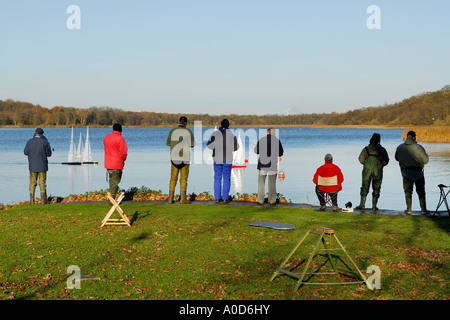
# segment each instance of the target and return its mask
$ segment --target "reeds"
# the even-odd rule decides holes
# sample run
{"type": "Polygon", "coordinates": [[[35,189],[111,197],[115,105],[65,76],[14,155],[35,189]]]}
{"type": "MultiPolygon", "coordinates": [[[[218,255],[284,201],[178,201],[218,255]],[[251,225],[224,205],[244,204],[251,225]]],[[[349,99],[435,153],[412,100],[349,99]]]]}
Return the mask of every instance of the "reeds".
{"type": "Polygon", "coordinates": [[[405,128],[403,132],[402,137],[405,141],[407,133],[411,130],[416,132],[416,140],[423,142],[446,143],[450,143],[450,126],[414,126],[409,128],[405,128]]]}

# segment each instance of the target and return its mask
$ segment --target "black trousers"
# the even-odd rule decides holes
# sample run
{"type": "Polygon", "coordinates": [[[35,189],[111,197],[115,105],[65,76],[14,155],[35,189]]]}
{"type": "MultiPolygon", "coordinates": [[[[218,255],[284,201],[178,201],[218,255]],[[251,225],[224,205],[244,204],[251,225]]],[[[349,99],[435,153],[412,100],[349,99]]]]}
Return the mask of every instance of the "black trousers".
{"type": "MultiPolygon", "coordinates": [[[[325,196],[326,192],[324,192],[318,189],[317,185],[315,191],[321,206],[325,205],[325,196]]],[[[337,192],[333,193],[327,193],[331,199],[332,203],[333,206],[337,206],[337,192]]]]}
{"type": "Polygon", "coordinates": [[[425,179],[423,175],[423,177],[419,179],[414,181],[404,176],[403,177],[403,186],[405,194],[407,194],[412,195],[414,186],[415,184],[417,195],[418,193],[419,198],[424,198],[425,196],[425,179]]]}

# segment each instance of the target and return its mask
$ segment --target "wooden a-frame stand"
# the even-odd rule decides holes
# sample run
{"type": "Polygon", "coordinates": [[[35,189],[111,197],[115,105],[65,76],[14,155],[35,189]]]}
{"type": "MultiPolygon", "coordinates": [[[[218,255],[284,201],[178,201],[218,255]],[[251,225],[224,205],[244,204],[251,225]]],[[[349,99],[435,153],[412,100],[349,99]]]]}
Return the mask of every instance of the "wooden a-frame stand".
{"type": "MultiPolygon", "coordinates": [[[[343,246],[335,234],[333,229],[322,227],[317,227],[306,232],[299,242],[287,257],[276,270],[270,280],[271,281],[280,274],[284,274],[298,280],[297,281],[294,291],[297,291],[301,285],[306,284],[333,285],[331,284],[348,284],[365,283],[367,286],[367,279],[360,271],[343,246]],[[358,281],[344,282],[332,283],[328,282],[318,283],[312,283],[304,281],[307,269],[310,265],[313,258],[318,250],[323,250],[326,252],[327,260],[322,266],[329,260],[335,272],[326,274],[335,274],[340,277],[339,271],[344,274],[347,272],[358,279],[358,281]],[[318,239],[307,261],[302,273],[300,275],[289,270],[284,269],[284,267],[288,261],[297,250],[305,239],[310,234],[318,236],[318,239]],[[332,258],[332,250],[342,250],[353,266],[356,270],[356,272],[348,268],[348,270],[342,270],[338,269],[336,263],[332,258]],[[331,239],[334,238],[339,246],[338,248],[331,248],[331,239]],[[328,248],[324,238],[329,234],[329,243],[328,248]],[[323,244],[323,249],[319,248],[321,241],[323,244]]],[[[310,273],[311,274],[319,274],[318,272],[310,273]]]]}
{"type": "Polygon", "coordinates": [[[112,204],[113,205],[103,220],[102,223],[101,227],[105,226],[106,225],[127,225],[131,228],[131,224],[129,219],[119,205],[125,196],[124,192],[121,193],[117,199],[117,200],[113,198],[109,192],[108,191],[107,196],[107,197],[112,204]],[[110,218],[111,216],[116,210],[120,214],[121,218],[116,219],[112,218],[110,218]]]}

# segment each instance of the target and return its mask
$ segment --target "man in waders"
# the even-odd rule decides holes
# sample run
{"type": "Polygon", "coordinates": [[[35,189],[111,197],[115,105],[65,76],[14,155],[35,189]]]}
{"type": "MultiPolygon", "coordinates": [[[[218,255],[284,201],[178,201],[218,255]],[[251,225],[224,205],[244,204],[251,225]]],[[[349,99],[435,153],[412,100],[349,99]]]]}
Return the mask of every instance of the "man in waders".
{"type": "Polygon", "coordinates": [[[380,196],[380,192],[383,176],[383,169],[389,162],[389,158],[387,152],[384,147],[381,146],[380,141],[380,134],[374,133],[367,146],[362,150],[359,156],[359,162],[363,165],[362,178],[362,184],[360,194],[361,198],[360,205],[355,208],[358,209],[365,209],[366,198],[369,192],[371,182],[373,191],[372,196],[372,210],[374,211],[378,210],[377,203],[380,196]]]}

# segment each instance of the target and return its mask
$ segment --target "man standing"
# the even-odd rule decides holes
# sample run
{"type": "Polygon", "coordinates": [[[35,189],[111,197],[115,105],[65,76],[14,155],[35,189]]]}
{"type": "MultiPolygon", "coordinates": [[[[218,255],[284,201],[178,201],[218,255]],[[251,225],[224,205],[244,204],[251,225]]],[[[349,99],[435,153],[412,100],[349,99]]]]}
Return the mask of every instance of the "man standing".
{"type": "Polygon", "coordinates": [[[387,152],[384,147],[381,146],[380,141],[380,134],[374,133],[367,146],[362,150],[359,156],[359,162],[363,165],[362,178],[362,184],[360,194],[361,198],[360,205],[355,208],[358,209],[365,209],[366,198],[370,188],[371,182],[373,191],[372,196],[372,210],[374,211],[378,210],[377,203],[380,195],[380,191],[383,178],[383,169],[389,162],[389,158],[387,152]]]}
{"type": "Polygon", "coordinates": [[[35,191],[37,184],[38,179],[41,195],[41,203],[46,204],[48,203],[46,191],[46,179],[48,168],[48,159],[46,159],[52,155],[50,144],[44,135],[44,130],[38,127],[35,131],[34,137],[28,141],[24,149],[24,154],[28,156],[29,167],[30,175],[29,173],[30,181],[29,185],[30,201],[30,205],[35,203],[35,191]]]}
{"type": "Polygon", "coordinates": [[[213,132],[207,144],[208,148],[213,150],[212,154],[214,162],[214,197],[217,204],[221,201],[225,204],[229,203],[229,197],[231,173],[233,157],[233,152],[238,150],[239,146],[236,138],[233,133],[229,129],[229,122],[226,118],[221,121],[221,126],[218,130],[213,132]]]}
{"type": "Polygon", "coordinates": [[[270,127],[267,131],[267,135],[260,139],[257,143],[254,152],[259,155],[257,167],[258,171],[258,196],[257,201],[261,206],[264,202],[265,188],[265,182],[267,176],[268,178],[269,201],[271,206],[276,205],[276,181],[278,170],[277,165],[279,157],[283,156],[284,150],[281,142],[275,135],[275,129],[270,127]]]}
{"type": "Polygon", "coordinates": [[[121,181],[122,173],[127,155],[128,149],[124,139],[121,134],[122,130],[122,126],[117,123],[113,125],[113,132],[106,135],[103,141],[105,154],[104,157],[105,167],[107,170],[109,177],[109,191],[114,199],[116,195],[118,190],[118,185],[121,181]]]}
{"type": "Polygon", "coordinates": [[[403,180],[403,186],[405,194],[406,206],[405,214],[411,214],[412,198],[413,186],[416,185],[416,191],[418,195],[421,209],[421,214],[428,214],[428,211],[426,207],[425,190],[425,181],[423,169],[424,165],[428,163],[429,158],[424,148],[416,142],[416,133],[413,131],[409,131],[405,142],[399,145],[396,150],[395,158],[399,163],[403,180]]]}
{"type": "Polygon", "coordinates": [[[170,131],[165,145],[170,146],[171,173],[169,185],[169,197],[168,202],[173,204],[174,193],[178,178],[178,174],[180,174],[180,204],[190,204],[186,197],[187,182],[190,166],[190,148],[195,147],[195,140],[192,131],[186,127],[188,121],[186,116],[182,116],[179,120],[179,126],[170,131]]]}
{"type": "Polygon", "coordinates": [[[326,154],[324,160],[325,160],[325,164],[319,167],[313,177],[313,181],[316,185],[316,194],[318,198],[320,203],[320,207],[319,211],[325,211],[326,205],[324,198],[325,192],[329,195],[332,201],[333,211],[340,211],[337,202],[337,193],[342,190],[342,183],[344,179],[343,175],[340,169],[337,165],[333,164],[333,158],[331,154],[326,154]],[[320,179],[323,179],[324,181],[331,180],[327,178],[333,178],[336,177],[336,185],[320,184],[320,179]]]}

